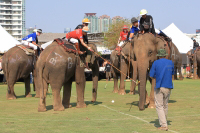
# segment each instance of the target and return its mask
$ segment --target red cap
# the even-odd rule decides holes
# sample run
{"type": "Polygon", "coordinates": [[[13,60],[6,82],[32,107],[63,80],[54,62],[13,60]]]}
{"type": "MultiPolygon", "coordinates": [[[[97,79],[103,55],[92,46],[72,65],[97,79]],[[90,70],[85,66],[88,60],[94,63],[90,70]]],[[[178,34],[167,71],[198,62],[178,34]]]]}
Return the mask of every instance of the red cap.
{"type": "Polygon", "coordinates": [[[124,24],[123,29],[127,29],[129,28],[125,25],[124,24]]]}

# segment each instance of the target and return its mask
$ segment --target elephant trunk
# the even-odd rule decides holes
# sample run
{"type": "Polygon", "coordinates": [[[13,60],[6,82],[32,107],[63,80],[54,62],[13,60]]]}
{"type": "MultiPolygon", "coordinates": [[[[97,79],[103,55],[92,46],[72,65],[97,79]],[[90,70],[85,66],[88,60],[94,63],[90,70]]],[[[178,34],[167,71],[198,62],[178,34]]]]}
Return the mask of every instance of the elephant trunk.
{"type": "Polygon", "coordinates": [[[146,63],[149,61],[144,62],[146,61],[139,61],[138,64],[139,80],[140,80],[139,89],[139,108],[140,110],[144,110],[145,109],[144,107],[146,99],[146,83],[147,69],[149,65],[149,63],[146,63]]]}

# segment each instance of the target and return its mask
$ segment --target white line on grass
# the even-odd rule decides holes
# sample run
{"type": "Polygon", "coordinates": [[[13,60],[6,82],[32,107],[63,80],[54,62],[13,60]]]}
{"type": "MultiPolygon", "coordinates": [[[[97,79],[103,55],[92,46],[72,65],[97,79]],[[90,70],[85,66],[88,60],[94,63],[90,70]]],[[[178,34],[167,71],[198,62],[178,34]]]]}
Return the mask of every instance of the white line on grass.
{"type": "MultiPolygon", "coordinates": [[[[98,105],[104,107],[108,109],[118,113],[121,114],[132,117],[136,119],[140,120],[144,122],[152,125],[151,123],[147,121],[136,116],[135,116],[121,112],[120,112],[105,105],[98,105]]],[[[171,130],[167,130],[174,133],[178,133],[178,132],[171,130]]]]}

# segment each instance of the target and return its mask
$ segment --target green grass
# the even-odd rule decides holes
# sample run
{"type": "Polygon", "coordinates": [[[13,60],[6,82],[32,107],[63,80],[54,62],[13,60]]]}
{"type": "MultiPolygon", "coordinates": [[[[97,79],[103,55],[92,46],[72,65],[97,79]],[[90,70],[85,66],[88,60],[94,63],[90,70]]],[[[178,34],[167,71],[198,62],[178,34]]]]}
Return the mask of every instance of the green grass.
{"type": "MultiPolygon", "coordinates": [[[[53,99],[52,95],[47,95],[47,107],[48,111],[40,113],[37,111],[39,99],[34,97],[30,98],[24,98],[24,84],[18,82],[15,86],[15,92],[17,96],[17,100],[6,100],[6,94],[7,86],[0,84],[0,133],[68,133],[72,132],[74,133],[78,132],[83,133],[147,133],[164,132],[157,130],[154,124],[158,125],[158,120],[156,110],[147,108],[145,111],[139,111],[137,106],[138,100],[138,95],[124,95],[124,96],[112,93],[113,87],[113,81],[108,82],[107,89],[103,89],[107,81],[99,81],[98,96],[97,102],[93,104],[90,102],[92,95],[92,82],[87,82],[85,92],[85,100],[88,108],[76,108],[76,93],[75,84],[73,83],[71,102],[72,106],[73,107],[60,112],[53,111],[52,106],[53,99]],[[111,103],[112,99],[116,102],[111,103]]],[[[172,92],[170,99],[168,114],[169,133],[174,131],[184,133],[189,133],[200,132],[199,124],[200,120],[200,80],[186,79],[182,81],[174,81],[175,88],[172,92]]],[[[126,85],[127,93],[131,84],[127,81],[126,85]]],[[[147,88],[149,93],[150,88],[150,84],[148,82],[147,88]]],[[[33,96],[36,93],[32,91],[33,96]]]]}

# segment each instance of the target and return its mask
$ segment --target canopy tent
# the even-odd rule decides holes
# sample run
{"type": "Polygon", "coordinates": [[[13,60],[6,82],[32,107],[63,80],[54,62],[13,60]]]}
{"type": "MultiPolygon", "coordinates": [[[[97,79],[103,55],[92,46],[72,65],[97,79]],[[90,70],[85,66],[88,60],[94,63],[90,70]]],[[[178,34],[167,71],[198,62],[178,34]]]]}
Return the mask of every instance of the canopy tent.
{"type": "Polygon", "coordinates": [[[20,44],[20,42],[18,41],[13,37],[0,25],[0,43],[1,47],[0,48],[0,52],[2,52],[2,53],[7,51],[11,48],[17,45],[18,44],[20,44]]]}
{"type": "Polygon", "coordinates": [[[188,37],[180,30],[176,27],[174,23],[171,24],[166,28],[163,30],[161,31],[163,32],[172,39],[172,41],[176,46],[178,49],[180,53],[186,53],[191,49],[193,48],[193,41],[188,37]]]}
{"type": "Polygon", "coordinates": [[[101,53],[103,55],[107,55],[111,54],[112,51],[108,49],[105,47],[98,47],[97,45],[97,51],[101,53]]]}

